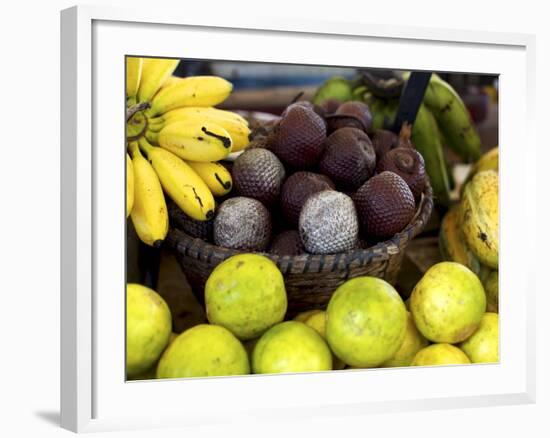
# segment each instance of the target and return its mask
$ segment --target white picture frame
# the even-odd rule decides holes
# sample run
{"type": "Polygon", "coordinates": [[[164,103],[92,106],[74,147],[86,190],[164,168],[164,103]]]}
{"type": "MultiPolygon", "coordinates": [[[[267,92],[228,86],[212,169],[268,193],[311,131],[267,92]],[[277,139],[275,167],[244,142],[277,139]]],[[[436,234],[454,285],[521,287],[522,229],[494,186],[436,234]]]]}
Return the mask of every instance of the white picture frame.
{"type": "Polygon", "coordinates": [[[528,171],[526,155],[536,150],[534,135],[534,35],[363,24],[242,16],[240,21],[225,22],[224,17],[191,10],[141,10],[105,7],[77,6],[61,12],[61,113],[62,119],[61,202],[61,426],[76,432],[234,422],[251,418],[269,421],[282,416],[296,418],[316,416],[361,415],[365,413],[531,403],[535,400],[535,347],[534,272],[523,253],[534,252],[536,233],[513,233],[520,227],[535,230],[535,208],[518,208],[518,199],[526,205],[536,206],[536,177],[532,166],[528,171]],[[252,376],[134,382],[124,382],[124,150],[116,147],[124,141],[124,116],[121,105],[124,95],[124,55],[166,56],[332,65],[477,72],[500,74],[499,124],[501,204],[500,306],[501,360],[499,364],[427,368],[349,370],[336,372],[270,376],[252,376]]]}

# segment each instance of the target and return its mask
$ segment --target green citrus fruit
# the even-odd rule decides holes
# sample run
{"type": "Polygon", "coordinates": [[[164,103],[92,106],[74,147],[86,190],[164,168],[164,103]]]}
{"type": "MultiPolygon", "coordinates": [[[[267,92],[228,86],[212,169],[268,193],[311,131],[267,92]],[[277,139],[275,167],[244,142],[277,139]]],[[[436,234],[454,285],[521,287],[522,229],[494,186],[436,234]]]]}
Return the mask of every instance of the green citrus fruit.
{"type": "Polygon", "coordinates": [[[150,369],[158,359],[168,343],[171,332],[171,316],[169,308],[161,296],[153,290],[141,285],[129,283],[127,287],[126,300],[126,371],[129,378],[136,376],[150,369]]]}
{"type": "Polygon", "coordinates": [[[407,327],[405,337],[399,349],[392,358],[381,365],[383,367],[402,367],[409,366],[417,352],[428,345],[429,343],[425,337],[419,332],[415,325],[411,314],[407,311],[407,327]]]}
{"type": "Polygon", "coordinates": [[[220,326],[204,324],[200,324],[184,331],[171,343],[162,356],[157,367],[157,378],[172,378],[237,375],[248,374],[250,370],[247,352],[239,340],[228,330],[220,326]]]}
{"type": "Polygon", "coordinates": [[[446,343],[442,343],[438,344],[433,344],[420,350],[415,356],[411,364],[413,366],[445,365],[456,364],[467,364],[471,363],[469,359],[463,351],[453,345],[446,343]]]}
{"type": "Polygon", "coordinates": [[[485,311],[486,305],[485,293],[480,280],[474,273],[461,264],[453,262],[441,262],[431,267],[417,284],[411,295],[411,311],[416,325],[420,332],[428,339],[437,343],[458,343],[469,337],[477,328],[485,311]]]}
{"type": "Polygon", "coordinates": [[[241,254],[229,258],[217,266],[208,278],[205,288],[205,300],[207,316],[210,322],[227,328],[241,340],[249,340],[259,336],[270,327],[283,320],[287,307],[287,299],[283,277],[276,265],[269,258],[255,254],[241,254]]]}
{"type": "Polygon", "coordinates": [[[252,368],[254,373],[260,374],[301,372],[324,371],[332,369],[332,355],[325,341],[314,329],[298,321],[286,321],[272,327],[264,333],[255,346],[252,357],[252,368]]]}
{"type": "Polygon", "coordinates": [[[499,361],[499,323],[498,314],[494,313],[485,313],[477,330],[466,340],[459,345],[469,358],[472,363],[494,363],[499,361]]]}
{"type": "MultiPolygon", "coordinates": [[[[303,322],[310,327],[316,330],[323,338],[326,342],[326,311],[320,310],[314,310],[303,313],[307,313],[302,321],[303,322]]],[[[340,370],[345,368],[346,364],[333,354],[333,370],[340,370]]]]}
{"type": "Polygon", "coordinates": [[[359,277],[347,281],[335,290],[327,308],[327,319],[326,334],[328,343],[337,357],[347,364],[356,367],[375,367],[394,356],[401,345],[405,336],[407,320],[407,313],[402,299],[393,287],[383,280],[372,277],[359,277]]]}

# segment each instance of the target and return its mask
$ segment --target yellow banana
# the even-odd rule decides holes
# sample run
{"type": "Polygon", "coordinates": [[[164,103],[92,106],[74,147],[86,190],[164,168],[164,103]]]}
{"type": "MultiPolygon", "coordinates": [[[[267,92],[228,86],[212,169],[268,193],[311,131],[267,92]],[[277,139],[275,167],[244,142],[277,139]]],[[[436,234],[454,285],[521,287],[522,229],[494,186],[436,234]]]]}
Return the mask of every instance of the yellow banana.
{"type": "Polygon", "coordinates": [[[204,221],[210,219],[214,216],[215,201],[211,192],[206,184],[192,168],[182,160],[170,152],[161,148],[150,145],[145,138],[139,139],[139,145],[146,154],[157,175],[164,190],[168,195],[178,206],[182,211],[195,220],[204,221]]]}
{"type": "Polygon", "coordinates": [[[471,118],[470,114],[461,98],[450,85],[435,74],[433,74],[426,90],[424,98],[424,102],[434,115],[437,121],[438,126],[442,133],[448,145],[466,162],[473,162],[480,158],[481,152],[481,141],[471,118]]]}
{"type": "Polygon", "coordinates": [[[158,145],[185,160],[204,162],[218,161],[225,158],[232,151],[232,141],[228,132],[223,128],[216,124],[208,122],[197,123],[175,122],[166,126],[158,133],[157,138],[158,145]]]}
{"type": "Polygon", "coordinates": [[[147,112],[148,117],[153,117],[164,113],[174,109],[189,106],[214,106],[222,102],[228,97],[231,92],[233,87],[231,83],[221,77],[213,76],[195,76],[182,79],[167,87],[162,88],[153,99],[151,103],[151,107],[147,112]]]}
{"type": "Polygon", "coordinates": [[[178,118],[172,117],[166,121],[162,121],[162,118],[150,119],[148,128],[152,131],[160,132],[164,127],[176,122],[181,122],[197,124],[208,122],[216,124],[225,129],[231,138],[232,142],[232,148],[231,152],[239,151],[244,149],[248,146],[249,142],[250,129],[239,121],[232,118],[222,117],[218,117],[214,114],[205,113],[203,114],[199,114],[189,113],[178,118]]]}
{"type": "Polygon", "coordinates": [[[234,112],[211,107],[183,107],[166,112],[157,118],[151,120],[152,122],[161,121],[167,121],[184,118],[184,117],[194,115],[204,115],[219,119],[223,118],[232,120],[236,122],[239,122],[248,127],[249,125],[248,121],[240,115],[234,112]]]}
{"type": "Polygon", "coordinates": [[[151,58],[144,58],[143,60],[141,78],[138,93],[138,102],[150,102],[166,80],[170,77],[178,65],[180,60],[176,59],[151,58]]]}
{"type": "Polygon", "coordinates": [[[169,222],[167,208],[161,185],[158,177],[155,171],[149,162],[141,155],[137,142],[132,142],[129,146],[134,172],[134,204],[130,215],[138,236],[145,244],[157,247],[161,245],[168,231],[169,222]]]}
{"type": "Polygon", "coordinates": [[[181,80],[183,78],[176,76],[172,75],[166,79],[162,86],[162,88],[165,88],[181,80]]]}
{"type": "Polygon", "coordinates": [[[206,184],[215,196],[223,196],[230,192],[232,187],[232,178],[230,173],[222,164],[215,162],[196,162],[188,161],[187,163],[199,176],[206,184]]]}
{"type": "Polygon", "coordinates": [[[126,217],[128,217],[133,208],[134,200],[134,176],[133,165],[130,156],[126,153],[126,217]]]}
{"type": "Polygon", "coordinates": [[[444,217],[441,223],[439,238],[439,246],[443,260],[456,262],[464,265],[477,275],[481,272],[482,266],[479,260],[470,250],[464,240],[462,233],[460,221],[460,211],[458,205],[452,206],[444,217]]]}
{"type": "Polygon", "coordinates": [[[134,57],[126,57],[126,96],[128,105],[132,105],[136,103],[137,95],[141,76],[143,60],[142,58],[134,57]]]}
{"type": "Polygon", "coordinates": [[[499,231],[499,220],[498,197],[499,188],[498,173],[492,170],[487,170],[477,173],[465,186],[461,202],[461,218],[463,231],[466,242],[471,250],[482,263],[494,269],[498,269],[499,231]]]}

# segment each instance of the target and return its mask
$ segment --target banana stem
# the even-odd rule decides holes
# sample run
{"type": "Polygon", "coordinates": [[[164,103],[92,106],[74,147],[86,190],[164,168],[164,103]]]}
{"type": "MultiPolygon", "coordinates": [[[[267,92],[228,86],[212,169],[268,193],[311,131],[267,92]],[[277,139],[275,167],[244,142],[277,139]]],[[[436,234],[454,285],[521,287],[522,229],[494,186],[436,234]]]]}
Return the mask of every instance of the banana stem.
{"type": "Polygon", "coordinates": [[[149,102],[142,102],[128,108],[126,112],[126,121],[130,120],[135,113],[148,109],[151,106],[149,102]]]}
{"type": "Polygon", "coordinates": [[[134,141],[129,143],[128,148],[132,159],[135,159],[137,155],[138,157],[140,154],[139,147],[137,142],[134,141]]]}
{"type": "Polygon", "coordinates": [[[149,156],[149,152],[155,147],[151,145],[146,138],[142,137],[138,140],[139,148],[148,156],[149,156]]]}

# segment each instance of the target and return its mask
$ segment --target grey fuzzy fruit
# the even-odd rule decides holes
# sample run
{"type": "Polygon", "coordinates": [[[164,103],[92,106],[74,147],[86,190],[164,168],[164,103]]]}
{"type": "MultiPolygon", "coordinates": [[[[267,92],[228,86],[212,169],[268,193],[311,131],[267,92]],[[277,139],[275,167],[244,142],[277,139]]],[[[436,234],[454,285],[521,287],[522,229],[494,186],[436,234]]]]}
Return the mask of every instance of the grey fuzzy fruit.
{"type": "Polygon", "coordinates": [[[245,150],[235,161],[232,170],[233,183],[237,194],[256,199],[268,207],[278,199],[281,187],[285,177],[285,170],[283,165],[276,155],[267,149],[259,148],[245,150]]]}
{"type": "Polygon", "coordinates": [[[307,251],[314,254],[331,254],[349,251],[357,247],[359,226],[358,219],[354,204],[351,198],[343,193],[330,190],[325,190],[317,193],[309,197],[302,208],[299,220],[299,230],[301,239],[307,251]]]}
{"type": "Polygon", "coordinates": [[[214,241],[216,245],[228,248],[234,249],[256,251],[262,251],[266,249],[270,241],[272,225],[270,215],[265,206],[259,201],[255,199],[244,197],[235,197],[226,200],[220,206],[214,221],[214,241]]]}

